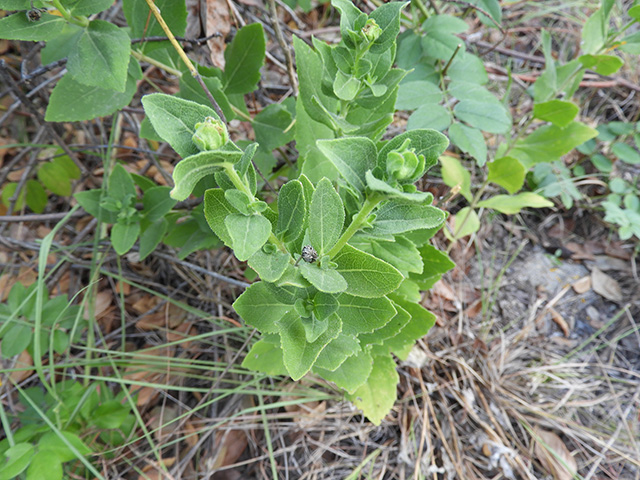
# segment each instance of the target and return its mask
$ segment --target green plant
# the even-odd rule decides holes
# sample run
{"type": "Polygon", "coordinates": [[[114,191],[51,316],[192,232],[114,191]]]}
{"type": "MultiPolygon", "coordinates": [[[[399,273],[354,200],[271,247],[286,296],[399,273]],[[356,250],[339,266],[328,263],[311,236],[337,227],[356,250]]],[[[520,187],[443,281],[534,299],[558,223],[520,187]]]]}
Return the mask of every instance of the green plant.
{"type": "Polygon", "coordinates": [[[295,137],[300,153],[297,178],[292,167],[289,180],[278,189],[277,202],[267,203],[258,188],[257,172],[252,160],[259,147],[254,143],[241,150],[232,140],[220,145],[222,123],[211,108],[159,93],[143,97],[142,103],[155,131],[183,157],[173,172],[175,186],[170,196],[183,201],[204,178],[213,176],[218,186],[204,192],[204,213],[211,230],[261,277],[234,302],[234,308],[246,322],[264,334],[248,353],[242,365],[270,374],[287,374],[297,381],[310,371],[338,385],[372,422],[379,423],[394,404],[398,379],[392,354],[405,358],[416,339],[421,338],[432,325],[435,317],[420,305],[420,290],[428,289],[454,264],[428,241],[443,224],[446,214],[432,205],[433,195],[418,191],[414,184],[432,166],[448,144],[446,137],[434,130],[418,129],[381,143],[380,138],[392,118],[399,82],[406,72],[392,67],[402,3],[385,4],[367,17],[349,2],[336,0],[332,3],[341,13],[342,42],[333,46],[314,39],[314,48],[294,38],[301,91],[295,106],[295,137]],[[203,138],[202,122],[212,116],[211,139],[203,138]]]}

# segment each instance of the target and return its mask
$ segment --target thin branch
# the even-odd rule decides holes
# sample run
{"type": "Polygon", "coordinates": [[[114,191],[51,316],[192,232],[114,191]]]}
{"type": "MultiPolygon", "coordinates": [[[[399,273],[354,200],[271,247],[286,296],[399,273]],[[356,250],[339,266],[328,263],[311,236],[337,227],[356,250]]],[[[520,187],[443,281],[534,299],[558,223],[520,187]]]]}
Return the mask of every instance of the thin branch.
{"type": "Polygon", "coordinates": [[[285,40],[281,29],[277,13],[277,9],[275,0],[269,0],[270,11],[272,19],[272,23],[275,33],[276,38],[285,56],[287,67],[286,69],[294,96],[298,97],[298,90],[297,79],[294,67],[293,57],[291,53],[291,50],[285,40]]]}

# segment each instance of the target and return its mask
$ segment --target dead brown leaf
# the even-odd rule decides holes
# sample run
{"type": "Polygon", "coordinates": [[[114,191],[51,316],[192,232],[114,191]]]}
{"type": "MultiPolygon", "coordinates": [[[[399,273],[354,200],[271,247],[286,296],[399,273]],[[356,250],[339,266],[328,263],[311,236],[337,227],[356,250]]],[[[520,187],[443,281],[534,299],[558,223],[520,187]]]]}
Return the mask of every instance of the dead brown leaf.
{"type": "Polygon", "coordinates": [[[30,354],[25,350],[19,354],[15,364],[13,368],[26,370],[17,370],[10,373],[9,376],[15,383],[21,382],[26,379],[34,373],[34,370],[27,367],[33,367],[33,360],[30,354]]]}
{"type": "Polygon", "coordinates": [[[591,281],[593,290],[604,298],[615,302],[622,301],[623,298],[621,289],[617,281],[610,276],[601,271],[598,267],[594,267],[591,274],[591,281]]]}
{"type": "Polygon", "coordinates": [[[215,33],[220,33],[221,37],[215,37],[206,41],[211,53],[210,58],[214,66],[224,69],[225,62],[224,58],[225,38],[230,32],[232,22],[228,5],[226,0],[206,0],[205,15],[205,31],[206,37],[215,33]]]}
{"type": "Polygon", "coordinates": [[[564,336],[568,338],[570,334],[570,330],[569,326],[565,320],[562,315],[560,315],[553,307],[548,309],[552,319],[559,327],[563,332],[564,336]]]}
{"type": "Polygon", "coordinates": [[[216,445],[214,450],[216,453],[215,461],[213,462],[212,469],[215,469],[234,464],[242,454],[246,448],[248,443],[248,439],[246,433],[242,430],[227,430],[229,431],[219,432],[216,436],[216,445]]]}
{"type": "Polygon", "coordinates": [[[581,294],[587,292],[591,287],[591,280],[590,276],[586,276],[579,279],[572,284],[572,287],[577,294],[581,294]]]}
{"type": "Polygon", "coordinates": [[[553,432],[537,428],[534,430],[535,442],[535,455],[547,472],[554,476],[554,480],[571,480],[574,476],[577,470],[577,465],[576,461],[562,440],[553,432]]]}

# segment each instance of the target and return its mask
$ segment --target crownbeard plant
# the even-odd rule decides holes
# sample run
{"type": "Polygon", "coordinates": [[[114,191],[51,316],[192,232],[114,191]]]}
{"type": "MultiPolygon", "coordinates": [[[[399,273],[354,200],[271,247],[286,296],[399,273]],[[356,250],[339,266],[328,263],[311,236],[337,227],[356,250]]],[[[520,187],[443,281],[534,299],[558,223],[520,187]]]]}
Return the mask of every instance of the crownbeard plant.
{"type": "Polygon", "coordinates": [[[398,379],[394,357],[405,359],[416,340],[424,336],[434,323],[434,315],[420,305],[421,291],[429,288],[454,264],[428,241],[442,227],[447,214],[432,205],[433,195],[418,190],[415,184],[435,162],[449,144],[445,136],[434,130],[411,130],[387,141],[380,140],[392,120],[399,82],[408,72],[393,67],[403,2],[387,3],[367,16],[347,0],[332,0],[341,14],[341,42],[334,46],[313,38],[313,47],[294,37],[300,94],[296,102],[295,140],[300,154],[298,162],[299,177],[290,179],[279,188],[277,203],[267,204],[260,196],[253,158],[258,146],[255,142],[242,151],[229,137],[226,126],[210,107],[162,94],[146,95],[141,101],[155,131],[183,157],[173,172],[175,186],[170,195],[177,201],[187,198],[201,179],[213,175],[218,186],[204,193],[204,214],[212,231],[260,276],[261,280],[247,288],[232,305],[246,323],[263,333],[246,356],[243,366],[272,375],[288,375],[297,381],[310,372],[336,385],[374,423],[378,425],[394,404],[398,379]]]}

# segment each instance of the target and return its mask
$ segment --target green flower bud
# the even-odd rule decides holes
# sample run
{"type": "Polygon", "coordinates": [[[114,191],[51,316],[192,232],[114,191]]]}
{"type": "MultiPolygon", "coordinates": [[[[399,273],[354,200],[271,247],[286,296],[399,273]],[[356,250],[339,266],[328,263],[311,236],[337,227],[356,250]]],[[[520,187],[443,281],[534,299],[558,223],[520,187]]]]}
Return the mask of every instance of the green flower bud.
{"type": "Polygon", "coordinates": [[[368,19],[365,25],[360,32],[363,37],[370,43],[374,42],[375,40],[379,38],[382,33],[382,29],[378,25],[374,19],[368,19]]]}
{"type": "Polygon", "coordinates": [[[411,139],[406,139],[399,148],[388,153],[387,158],[387,173],[392,177],[402,183],[412,183],[418,179],[424,170],[425,164],[425,160],[424,155],[415,155],[415,149],[410,148],[411,139]]]}
{"type": "Polygon", "coordinates": [[[228,131],[224,123],[212,117],[206,117],[204,122],[200,122],[195,125],[195,132],[192,137],[193,143],[202,151],[207,151],[219,149],[221,147],[229,141],[228,131]]]}

